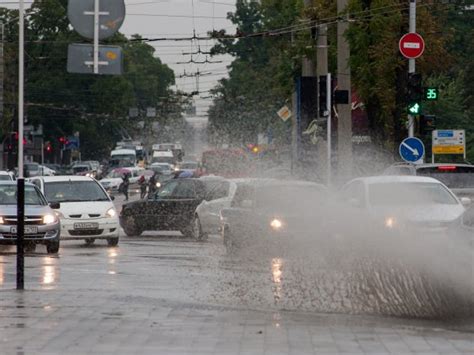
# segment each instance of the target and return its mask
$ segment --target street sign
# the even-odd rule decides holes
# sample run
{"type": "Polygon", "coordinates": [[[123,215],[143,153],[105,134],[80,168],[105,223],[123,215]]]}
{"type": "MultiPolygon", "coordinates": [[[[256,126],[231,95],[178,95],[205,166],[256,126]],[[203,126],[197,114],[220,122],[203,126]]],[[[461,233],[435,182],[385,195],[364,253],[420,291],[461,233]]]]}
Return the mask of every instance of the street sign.
{"type": "MultiPolygon", "coordinates": [[[[92,44],[70,44],[68,47],[68,55],[67,70],[69,73],[94,74],[94,69],[93,56],[94,48],[92,44]]],[[[115,46],[99,46],[99,54],[100,74],[109,75],[118,75],[122,74],[123,64],[122,51],[121,47],[115,46]]]]}
{"type": "Polygon", "coordinates": [[[277,112],[278,116],[284,121],[286,122],[290,117],[291,119],[292,113],[286,105],[285,105],[277,112]]]}
{"type": "Polygon", "coordinates": [[[399,148],[399,153],[401,157],[404,161],[413,163],[415,162],[422,161],[425,153],[425,148],[423,142],[417,138],[411,137],[403,140],[399,148]]]}
{"type": "Polygon", "coordinates": [[[425,45],[423,38],[419,34],[415,33],[407,33],[400,38],[399,45],[399,49],[403,56],[409,59],[414,59],[420,57],[424,51],[425,45]]]}
{"type": "MultiPolygon", "coordinates": [[[[110,37],[118,31],[124,21],[125,15],[125,5],[124,0],[100,0],[99,5],[99,39],[104,39],[110,37]]],[[[68,17],[75,30],[82,36],[90,39],[94,39],[94,10],[95,0],[68,0],[68,17]]]]}
{"type": "Polygon", "coordinates": [[[466,153],[465,144],[465,130],[434,130],[432,133],[432,148],[433,154],[439,155],[442,154],[460,154],[464,155],[466,153]]]}

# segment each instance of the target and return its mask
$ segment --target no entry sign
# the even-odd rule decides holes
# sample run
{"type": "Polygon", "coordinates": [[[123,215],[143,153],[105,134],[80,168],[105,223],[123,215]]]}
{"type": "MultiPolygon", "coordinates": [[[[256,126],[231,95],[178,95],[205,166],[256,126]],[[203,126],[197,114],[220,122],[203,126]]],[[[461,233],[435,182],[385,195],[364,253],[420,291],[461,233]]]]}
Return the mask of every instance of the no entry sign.
{"type": "Polygon", "coordinates": [[[399,44],[399,48],[402,55],[409,59],[414,59],[420,57],[424,51],[425,45],[423,38],[419,34],[415,33],[407,33],[400,38],[399,44]]]}

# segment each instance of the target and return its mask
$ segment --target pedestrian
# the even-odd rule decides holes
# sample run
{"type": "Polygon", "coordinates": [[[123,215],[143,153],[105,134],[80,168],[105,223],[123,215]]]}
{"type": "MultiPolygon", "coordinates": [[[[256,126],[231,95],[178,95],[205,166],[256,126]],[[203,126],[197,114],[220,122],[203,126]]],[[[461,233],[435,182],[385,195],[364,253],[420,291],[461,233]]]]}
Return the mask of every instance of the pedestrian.
{"type": "Polygon", "coordinates": [[[147,190],[147,185],[146,180],[144,175],[141,175],[138,181],[138,182],[140,189],[140,198],[143,199],[145,198],[147,190]]]}
{"type": "Polygon", "coordinates": [[[123,177],[122,178],[122,182],[120,185],[119,190],[121,190],[122,191],[118,191],[123,193],[125,197],[125,201],[128,201],[128,197],[129,181],[128,173],[124,173],[123,177]]]}
{"type": "Polygon", "coordinates": [[[157,188],[156,183],[157,185],[157,174],[155,171],[154,174],[150,177],[149,181],[148,194],[150,196],[155,193],[155,192],[157,188]]]}

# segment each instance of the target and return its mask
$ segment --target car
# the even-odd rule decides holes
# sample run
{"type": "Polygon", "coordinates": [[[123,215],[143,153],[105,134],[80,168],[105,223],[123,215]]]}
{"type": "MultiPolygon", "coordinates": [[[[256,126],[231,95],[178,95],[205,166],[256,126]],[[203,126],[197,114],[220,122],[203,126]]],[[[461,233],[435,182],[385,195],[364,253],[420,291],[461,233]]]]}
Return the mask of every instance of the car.
{"type": "Polygon", "coordinates": [[[228,253],[233,254],[237,252],[248,251],[263,253],[277,249],[283,245],[296,242],[298,239],[309,238],[313,240],[317,238],[326,238],[323,227],[327,216],[328,210],[324,208],[329,200],[329,191],[324,185],[306,181],[288,181],[268,179],[251,179],[236,184],[236,189],[231,201],[231,206],[221,210],[221,227],[224,244],[228,253]]]}
{"type": "Polygon", "coordinates": [[[391,166],[384,171],[383,175],[404,175],[425,176],[434,178],[444,183],[449,188],[459,197],[468,197],[474,200],[474,165],[466,164],[452,163],[418,164],[398,163],[391,166]]]}
{"type": "Polygon", "coordinates": [[[15,177],[13,173],[6,171],[0,171],[0,181],[15,181],[15,177]]]}
{"type": "Polygon", "coordinates": [[[349,182],[340,189],[339,200],[350,209],[361,212],[360,219],[374,231],[380,230],[396,234],[406,231],[412,231],[425,232],[429,234],[446,232],[458,221],[465,211],[465,207],[471,203],[470,199],[466,197],[459,198],[443,183],[433,178],[417,176],[394,176],[393,175],[358,178],[349,182]]]}
{"type": "Polygon", "coordinates": [[[120,215],[120,223],[125,232],[129,236],[137,236],[146,231],[164,230],[166,231],[175,230],[180,231],[185,237],[194,237],[194,219],[196,207],[200,204],[205,197],[221,179],[216,177],[204,179],[186,178],[169,180],[160,187],[157,192],[149,195],[146,200],[141,200],[127,203],[123,205],[120,215]]]}
{"type": "Polygon", "coordinates": [[[118,194],[120,185],[123,181],[124,174],[129,174],[129,193],[139,193],[138,181],[141,175],[144,173],[145,169],[140,167],[131,167],[129,168],[117,168],[110,171],[108,175],[104,178],[100,180],[100,184],[104,187],[109,194],[118,194]]]}
{"type": "Polygon", "coordinates": [[[83,240],[89,245],[93,243],[97,239],[107,240],[108,246],[116,246],[119,241],[119,222],[116,210],[111,199],[103,187],[94,178],[83,176],[59,176],[55,177],[36,177],[28,180],[38,187],[44,194],[47,200],[51,203],[60,203],[60,207],[57,211],[61,222],[61,240],[83,240]]]}
{"type": "MultiPolygon", "coordinates": [[[[34,184],[25,183],[25,217],[24,238],[27,249],[33,250],[37,244],[45,244],[49,254],[58,253],[60,245],[60,222],[58,217],[53,208],[60,208],[60,203],[51,203],[50,206],[41,191],[34,184]]],[[[12,245],[16,244],[17,232],[17,183],[12,181],[0,181],[0,245],[12,245]]]]}
{"type": "Polygon", "coordinates": [[[155,172],[159,174],[166,175],[171,175],[173,172],[173,166],[169,163],[152,163],[148,168],[149,170],[153,170],[155,172]]]}
{"type": "Polygon", "coordinates": [[[196,209],[195,216],[195,230],[194,235],[199,239],[206,239],[209,234],[217,234],[221,232],[221,219],[220,213],[222,209],[231,207],[231,203],[239,185],[251,183],[252,179],[237,179],[227,180],[223,179],[210,191],[196,209]]]}

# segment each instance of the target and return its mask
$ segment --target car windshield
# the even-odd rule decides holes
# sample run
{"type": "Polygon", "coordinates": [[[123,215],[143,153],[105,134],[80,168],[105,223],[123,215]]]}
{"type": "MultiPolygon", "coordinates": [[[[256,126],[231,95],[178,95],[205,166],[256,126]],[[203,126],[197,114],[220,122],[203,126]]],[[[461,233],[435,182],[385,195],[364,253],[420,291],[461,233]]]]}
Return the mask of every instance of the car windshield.
{"type": "Polygon", "coordinates": [[[38,171],[39,169],[39,165],[37,164],[25,164],[25,169],[26,169],[31,172],[32,171],[38,171]]]}
{"type": "Polygon", "coordinates": [[[259,209],[290,212],[296,209],[301,210],[306,210],[309,208],[308,204],[322,205],[327,199],[327,194],[325,190],[318,186],[302,185],[303,186],[289,185],[268,185],[256,189],[256,207],[259,209]]]}
{"type": "Polygon", "coordinates": [[[173,164],[175,159],[173,158],[175,157],[166,157],[161,156],[157,157],[153,157],[152,160],[153,163],[158,162],[173,164]]]}
{"type": "Polygon", "coordinates": [[[70,202],[93,201],[109,201],[109,198],[100,186],[94,181],[74,181],[70,180],[68,181],[49,182],[45,183],[45,195],[48,201],[53,202],[70,202]]]}
{"type": "Polygon", "coordinates": [[[474,188],[474,167],[463,167],[452,165],[454,166],[449,166],[429,167],[417,168],[417,175],[428,176],[436,179],[442,182],[450,188],[474,188]]]}
{"type": "Polygon", "coordinates": [[[191,162],[184,162],[186,163],[181,163],[180,166],[181,169],[196,169],[198,165],[197,163],[191,162]]]}
{"type": "Polygon", "coordinates": [[[90,170],[89,166],[83,165],[79,166],[76,166],[72,168],[75,173],[88,171],[90,170]]]}
{"type": "MultiPolygon", "coordinates": [[[[17,205],[17,185],[0,185],[0,205],[17,205]]],[[[25,205],[46,205],[47,203],[38,191],[32,186],[25,186],[25,205]]]]}
{"type": "Polygon", "coordinates": [[[10,181],[12,180],[10,176],[8,175],[0,175],[0,181],[10,181]]]}
{"type": "Polygon", "coordinates": [[[369,185],[369,201],[371,206],[401,206],[424,205],[434,204],[451,205],[455,205],[459,203],[457,201],[452,195],[442,184],[436,183],[422,183],[416,182],[410,183],[395,182],[391,183],[375,183],[369,185]]]}
{"type": "Polygon", "coordinates": [[[157,165],[153,165],[149,168],[152,170],[156,172],[163,172],[171,170],[171,168],[169,164],[159,164],[157,165]]]}

